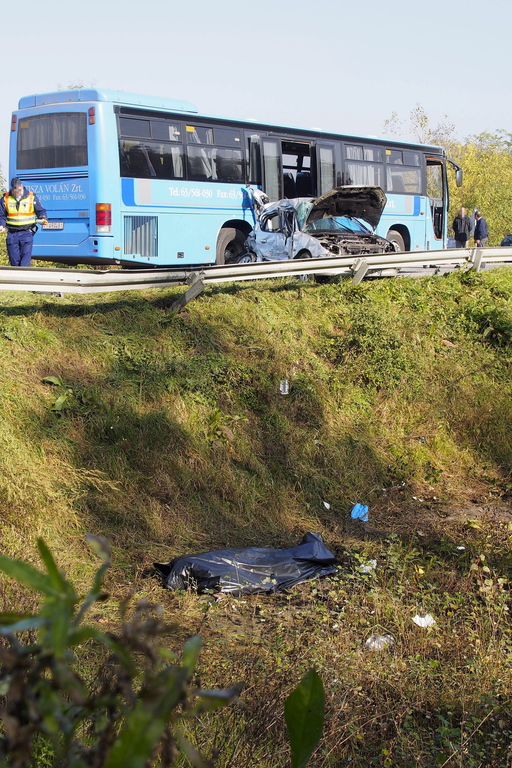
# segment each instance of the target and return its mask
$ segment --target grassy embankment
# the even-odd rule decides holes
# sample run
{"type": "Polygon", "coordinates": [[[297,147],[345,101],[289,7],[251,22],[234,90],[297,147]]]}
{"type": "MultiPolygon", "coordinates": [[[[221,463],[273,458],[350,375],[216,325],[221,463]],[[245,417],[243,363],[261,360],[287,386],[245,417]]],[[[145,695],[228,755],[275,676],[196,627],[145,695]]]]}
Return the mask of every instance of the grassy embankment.
{"type": "MultiPolygon", "coordinates": [[[[324,737],[311,766],[505,766],[512,729],[512,638],[510,618],[512,446],[511,407],[512,272],[502,269],[483,275],[455,274],[445,277],[320,285],[284,280],[208,290],[177,316],[167,310],[177,290],[64,298],[18,293],[0,293],[0,539],[2,552],[36,562],[35,539],[42,535],[68,573],[85,586],[96,565],[82,539],[86,531],[107,535],[116,553],[108,587],[117,599],[131,589],[162,604],[177,624],[176,649],[191,634],[201,632],[205,645],[200,668],[203,686],[246,682],[242,706],[210,717],[194,736],[207,752],[219,747],[222,768],[280,768],[289,762],[283,714],[283,699],[310,665],[318,668],[328,696],[324,737]],[[336,577],[300,585],[286,594],[237,599],[164,592],[149,572],[151,564],[185,553],[230,546],[292,546],[309,530],[320,532],[341,563],[336,577]],[[392,650],[366,652],[363,641],[373,633],[394,635],[392,650]],[[370,521],[365,525],[350,520],[350,508],[357,501],[370,505],[370,521]],[[415,626],[411,617],[430,612],[438,622],[431,630],[415,626]],[[362,573],[360,564],[376,559],[376,572],[362,573]],[[290,380],[290,395],[279,394],[280,379],[290,380]]],[[[11,584],[1,586],[3,607],[28,605],[32,598],[11,584]]],[[[103,626],[116,623],[115,600],[95,617],[103,626]]]]}

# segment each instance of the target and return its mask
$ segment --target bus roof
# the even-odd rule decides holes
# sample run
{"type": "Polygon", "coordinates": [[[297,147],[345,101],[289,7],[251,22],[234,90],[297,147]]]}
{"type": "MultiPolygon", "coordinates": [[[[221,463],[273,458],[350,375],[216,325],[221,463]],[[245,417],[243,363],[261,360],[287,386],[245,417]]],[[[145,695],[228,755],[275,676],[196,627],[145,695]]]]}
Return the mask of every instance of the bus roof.
{"type": "Polygon", "coordinates": [[[91,102],[95,101],[116,103],[133,106],[141,106],[170,111],[176,111],[197,114],[197,108],[189,102],[175,99],[155,97],[102,89],[72,89],[68,90],[26,96],[19,100],[18,109],[23,109],[41,106],[47,106],[75,102],[91,102]]]}
{"type": "MultiPolygon", "coordinates": [[[[43,106],[61,105],[67,103],[88,102],[107,102],[132,107],[139,107],[172,112],[180,112],[199,115],[197,108],[190,102],[168,98],[136,94],[127,92],[104,89],[77,89],[66,90],[39,94],[22,97],[19,101],[18,106],[19,110],[43,106]]],[[[263,121],[220,117],[201,113],[200,117],[212,120],[246,125],[247,127],[274,129],[282,131],[302,132],[308,134],[315,134],[332,137],[365,141],[398,146],[418,147],[423,149],[434,150],[444,155],[444,149],[438,145],[431,145],[395,139],[351,134],[345,134],[318,128],[303,128],[267,123],[263,121]]]]}

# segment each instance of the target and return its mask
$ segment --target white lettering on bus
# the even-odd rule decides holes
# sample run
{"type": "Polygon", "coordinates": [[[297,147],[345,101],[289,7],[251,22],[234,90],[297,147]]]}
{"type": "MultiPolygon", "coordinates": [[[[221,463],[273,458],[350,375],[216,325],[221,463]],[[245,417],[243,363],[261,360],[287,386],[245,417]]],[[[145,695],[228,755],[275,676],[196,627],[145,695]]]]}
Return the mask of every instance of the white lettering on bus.
{"type": "Polygon", "coordinates": [[[65,193],[69,192],[69,184],[60,183],[60,184],[54,183],[56,184],[44,184],[45,191],[53,193],[65,193]]]}
{"type": "Polygon", "coordinates": [[[49,199],[47,193],[66,193],[70,192],[81,199],[85,197],[81,184],[71,183],[71,190],[69,184],[62,183],[58,184],[30,184],[29,186],[31,191],[32,191],[37,195],[41,195],[45,194],[45,199],[49,199]]]}
{"type": "MultiPolygon", "coordinates": [[[[214,194],[213,190],[208,188],[191,188],[172,186],[168,187],[170,197],[195,198],[213,198],[214,194]]],[[[216,197],[219,199],[225,199],[234,200],[241,199],[242,195],[241,191],[233,190],[228,191],[220,190],[216,190],[216,197]]]]}

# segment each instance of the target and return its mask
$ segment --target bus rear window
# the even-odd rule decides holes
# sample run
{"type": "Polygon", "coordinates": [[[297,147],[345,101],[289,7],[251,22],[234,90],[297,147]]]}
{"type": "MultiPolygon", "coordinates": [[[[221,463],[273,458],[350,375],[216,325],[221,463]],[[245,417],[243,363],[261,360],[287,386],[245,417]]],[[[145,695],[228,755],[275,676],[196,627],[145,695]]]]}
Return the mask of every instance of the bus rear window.
{"type": "Polygon", "coordinates": [[[70,113],[54,113],[30,117],[23,117],[18,121],[17,150],[17,169],[22,170],[37,168],[55,168],[83,166],[87,166],[87,116],[85,112],[74,112],[70,113]]]}

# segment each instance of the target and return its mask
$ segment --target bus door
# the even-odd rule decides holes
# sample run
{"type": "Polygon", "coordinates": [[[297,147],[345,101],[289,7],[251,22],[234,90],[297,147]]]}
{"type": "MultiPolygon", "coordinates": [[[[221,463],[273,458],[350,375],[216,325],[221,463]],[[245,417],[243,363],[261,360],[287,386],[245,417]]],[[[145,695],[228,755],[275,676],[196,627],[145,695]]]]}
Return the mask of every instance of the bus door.
{"type": "MultiPolygon", "coordinates": [[[[316,170],[312,163],[312,147],[310,143],[291,139],[276,139],[268,137],[261,137],[261,143],[260,147],[262,172],[261,187],[272,202],[285,198],[291,199],[299,197],[314,197],[316,186],[316,170]]],[[[251,165],[256,166],[255,160],[257,156],[255,152],[257,137],[252,136],[251,141],[251,165]]],[[[251,176],[255,175],[251,171],[251,176]]]]}
{"type": "Polygon", "coordinates": [[[262,164],[262,188],[271,201],[277,201],[283,197],[283,189],[282,166],[280,141],[263,136],[261,144],[262,164]]]}
{"type": "Polygon", "coordinates": [[[321,143],[317,143],[315,150],[317,175],[318,182],[317,185],[317,195],[320,196],[336,187],[335,144],[321,143]]]}
{"type": "Polygon", "coordinates": [[[426,157],[426,164],[427,195],[429,199],[434,237],[436,241],[441,241],[441,246],[438,242],[437,247],[444,248],[444,242],[447,230],[446,223],[446,216],[448,208],[447,185],[443,162],[438,159],[426,157]]]}
{"type": "Polygon", "coordinates": [[[284,197],[289,199],[315,196],[315,170],[312,164],[312,148],[310,143],[293,139],[283,139],[281,142],[281,147],[283,178],[283,187],[284,197]]]}

